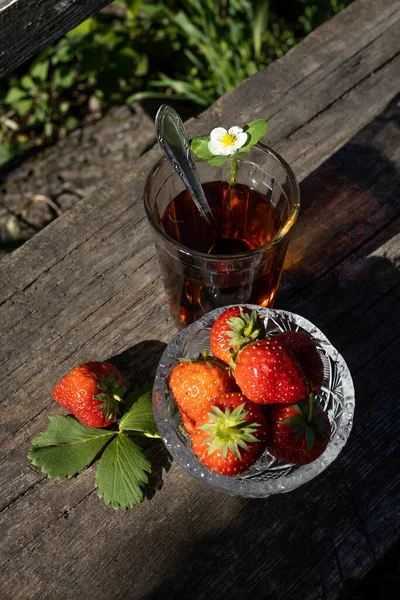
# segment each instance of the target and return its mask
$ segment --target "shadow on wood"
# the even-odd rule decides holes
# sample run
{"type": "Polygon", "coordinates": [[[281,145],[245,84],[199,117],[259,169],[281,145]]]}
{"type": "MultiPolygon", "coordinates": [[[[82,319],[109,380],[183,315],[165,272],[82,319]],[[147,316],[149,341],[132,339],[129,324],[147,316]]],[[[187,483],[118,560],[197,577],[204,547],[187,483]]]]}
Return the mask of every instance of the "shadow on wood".
{"type": "MultiPolygon", "coordinates": [[[[137,385],[145,382],[154,380],[156,369],[161,356],[166,346],[167,345],[157,340],[148,340],[131,347],[120,354],[107,359],[116,366],[123,374],[128,389],[134,388],[137,385]]],[[[151,462],[152,469],[145,491],[146,499],[151,499],[157,491],[161,490],[163,483],[163,471],[168,472],[171,465],[172,458],[161,440],[152,440],[145,438],[136,438],[135,442],[140,444],[145,450],[145,452],[151,462]]]]}
{"type": "Polygon", "coordinates": [[[111,357],[107,360],[116,366],[122,373],[125,379],[126,384],[129,389],[137,385],[154,379],[158,363],[165,348],[166,344],[156,340],[145,340],[129,348],[117,355],[111,357]]]}
{"type": "MultiPolygon", "coordinates": [[[[398,509],[397,492],[400,480],[397,464],[399,420],[398,399],[399,373],[394,377],[396,357],[395,343],[384,344],[384,340],[398,335],[394,307],[399,305],[399,297],[385,296],[382,280],[400,283],[400,273],[391,260],[383,257],[372,257],[364,261],[363,276],[339,282],[329,279],[315,283],[312,300],[290,306],[318,322],[321,299],[329,297],[333,304],[340,301],[343,310],[343,285],[355,309],[324,328],[327,334],[344,353],[353,375],[356,389],[356,411],[353,429],[348,442],[340,457],[317,479],[289,494],[256,501],[239,498],[229,500],[232,510],[230,522],[227,527],[181,547],[180,552],[167,567],[163,585],[145,598],[153,600],[174,598],[204,600],[208,597],[230,599],[239,594],[254,600],[277,600],[282,597],[297,598],[300,590],[313,588],[316,594],[307,596],[307,600],[335,598],[339,590],[346,586],[348,574],[355,578],[364,576],[376,559],[389,550],[393,539],[393,527],[398,509]],[[386,315],[384,331],[376,335],[382,316],[386,315]],[[218,585],[223,577],[225,588],[219,591],[218,585]],[[366,288],[370,289],[369,299],[364,296],[366,288]],[[393,318],[387,318],[387,312],[393,310],[393,318]],[[373,482],[370,476],[375,465],[373,482]],[[382,412],[382,397],[386,399],[382,412]]],[[[216,518],[209,503],[209,520],[216,518]]],[[[374,590],[371,598],[379,597],[379,590],[374,590]]],[[[195,527],[195,519],[188,527],[195,527]]]]}
{"type": "Polygon", "coordinates": [[[152,440],[146,449],[146,454],[150,461],[152,468],[148,483],[145,489],[145,494],[147,499],[152,499],[157,491],[160,491],[163,485],[163,472],[167,472],[171,469],[172,458],[165,446],[162,440],[152,440]]]}
{"type": "MultiPolygon", "coordinates": [[[[345,590],[350,573],[353,580],[364,576],[375,562],[390,549],[396,537],[394,526],[397,520],[400,477],[398,469],[398,433],[400,426],[398,406],[399,370],[396,366],[399,348],[400,261],[394,240],[399,233],[399,205],[400,173],[394,164],[379,151],[379,135],[397,135],[399,109],[394,102],[386,113],[363,131],[303,183],[303,210],[288,259],[289,265],[276,305],[300,314],[317,324],[344,356],[353,375],[356,392],[356,409],[353,430],[346,446],[338,459],[317,479],[289,494],[256,501],[240,498],[227,500],[231,510],[225,526],[204,537],[193,534],[195,542],[186,541],[166,570],[164,583],[146,596],[146,600],[173,598],[204,600],[208,597],[229,599],[238,596],[267,600],[301,597],[301,590],[315,590],[306,600],[337,598],[340,589],[345,590]],[[310,260],[306,265],[301,259],[303,249],[311,240],[326,256],[324,271],[318,272],[321,262],[313,264],[313,256],[309,253],[310,260]],[[312,211],[313,199],[320,200],[326,198],[327,210],[312,211]]],[[[210,501],[208,520],[217,520],[210,501]]],[[[369,598],[381,597],[372,584],[369,598]]]]}

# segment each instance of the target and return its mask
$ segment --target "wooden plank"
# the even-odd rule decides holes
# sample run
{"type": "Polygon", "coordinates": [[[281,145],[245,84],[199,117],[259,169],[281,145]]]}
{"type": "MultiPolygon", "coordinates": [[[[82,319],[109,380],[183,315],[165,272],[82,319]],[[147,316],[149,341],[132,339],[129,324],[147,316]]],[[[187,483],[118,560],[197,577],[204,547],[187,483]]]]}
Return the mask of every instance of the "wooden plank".
{"type": "MultiPolygon", "coordinates": [[[[234,123],[243,123],[259,117],[268,119],[270,126],[265,141],[274,145],[291,163],[296,156],[302,157],[297,170],[300,177],[304,177],[317,166],[317,161],[326,158],[353,136],[358,130],[380,112],[398,91],[399,72],[396,57],[400,49],[400,42],[395,35],[395,25],[400,19],[400,0],[358,0],[345,10],[316,30],[284,57],[243,83],[219,100],[199,117],[188,122],[189,135],[203,134],[219,124],[224,125],[227,117],[234,123]],[[317,157],[310,129],[314,126],[325,133],[325,138],[317,140],[319,145],[317,157]],[[374,76],[370,79],[371,71],[381,69],[377,85],[373,85],[374,76]],[[368,58],[369,69],[364,69],[364,53],[368,58]],[[307,163],[308,153],[314,151],[314,157],[307,163]],[[291,143],[287,143],[287,135],[293,136],[291,143]],[[302,115],[303,120],[300,126],[298,114],[302,115]],[[324,105],[318,100],[322,93],[324,105]],[[285,119],[279,117],[281,110],[285,119]]],[[[28,285],[89,236],[96,232],[102,220],[102,212],[96,210],[99,193],[87,198],[61,219],[51,224],[53,234],[42,232],[17,251],[2,260],[0,267],[3,284],[0,290],[0,303],[28,285]],[[12,276],[13,266],[17,261],[25,266],[16,278],[12,276]],[[65,233],[74,221],[74,238],[65,233]],[[64,239],[64,245],[54,245],[52,235],[56,239],[64,239]]],[[[143,182],[146,173],[159,155],[159,150],[154,150],[135,162],[135,169],[128,172],[122,182],[124,186],[135,185],[136,180],[143,182]]],[[[127,207],[119,200],[121,191],[113,201],[113,208],[118,211],[120,206],[127,207]]],[[[136,210],[143,211],[140,202],[136,210]]]]}
{"type": "MultiPolygon", "coordinates": [[[[237,596],[272,599],[299,597],[336,599],[340,583],[348,577],[361,577],[398,537],[397,466],[398,397],[399,374],[395,367],[400,330],[396,310],[399,300],[399,210],[397,194],[400,159],[396,125],[400,112],[396,102],[303,183],[303,208],[292,243],[277,306],[299,312],[318,324],[342,351],[354,375],[357,395],[355,428],[342,455],[320,478],[290,494],[257,502],[223,496],[198,484],[175,465],[163,477],[164,487],[140,507],[122,514],[102,506],[93,489],[93,469],[71,481],[53,482],[42,477],[25,459],[30,438],[46,426],[47,415],[56,412],[49,392],[59,377],[76,363],[93,358],[113,358],[129,376],[131,383],[151,377],[164,345],[175,332],[166,309],[150,235],[144,222],[141,195],[144,178],[157,153],[142,158],[120,183],[109,183],[1,263],[3,303],[0,307],[2,418],[0,426],[1,470],[0,528],[2,540],[0,591],[2,598],[48,597],[85,598],[216,598],[237,596]]],[[[282,74],[275,65],[242,85],[189,125],[192,132],[205,132],[217,122],[244,122],[245,110],[254,117],[269,115],[276,148],[285,145],[301,175],[311,173],[322,157],[329,156],[394,97],[399,62],[393,25],[398,19],[398,2],[358,2],[325,26],[282,60],[282,74]],[[371,22],[356,25],[357,18],[368,6],[371,22]],[[324,52],[326,47],[334,48],[336,35],[339,58],[324,52]],[[343,43],[353,28],[356,45],[343,43]],[[320,145],[317,153],[312,140],[320,145]]]]}
{"type": "Polygon", "coordinates": [[[64,34],[97,11],[109,4],[111,0],[86,0],[82,2],[75,0],[6,0],[0,2],[0,78],[10,73],[45,47],[55,42],[64,34]]]}
{"type": "MultiPolygon", "coordinates": [[[[75,268],[75,252],[63,256],[70,246],[74,248],[81,234],[81,245],[77,250],[90,256],[97,242],[108,239],[109,232],[114,232],[122,222],[126,225],[122,233],[128,237],[131,231],[135,231],[135,221],[129,221],[131,213],[128,209],[132,197],[139,201],[134,217],[144,215],[140,203],[140,187],[143,182],[128,174],[126,181],[131,187],[124,185],[124,189],[118,189],[111,204],[108,186],[101,195],[94,195],[92,201],[79,203],[80,213],[71,212],[53,225],[60,231],[54,231],[54,238],[63,238],[63,232],[73,225],[75,234],[73,238],[66,236],[66,244],[54,246],[53,240],[44,232],[32,241],[36,247],[26,258],[39,255],[39,260],[35,260],[35,265],[42,269],[48,259],[65,258],[56,268],[61,270],[56,276],[51,268],[45,273],[41,286],[45,291],[45,297],[38,294],[36,286],[28,286],[26,292],[19,296],[17,303],[7,303],[0,307],[0,316],[8,326],[2,338],[5,352],[3,360],[7,362],[6,373],[8,369],[13,379],[18,382],[18,373],[23,370],[26,377],[33,373],[38,366],[34,361],[29,364],[29,369],[24,366],[16,371],[16,364],[20,364],[21,358],[19,348],[23,340],[22,334],[31,339],[35,329],[40,338],[38,343],[43,344],[42,329],[44,323],[49,323],[49,335],[60,338],[67,322],[63,319],[64,313],[60,312],[76,295],[78,289],[72,286],[67,274],[75,268]],[[97,228],[102,225],[105,213],[112,205],[112,213],[105,220],[106,225],[93,235],[97,228]],[[48,302],[46,313],[37,309],[47,298],[48,302]],[[22,322],[16,338],[13,327],[22,322]],[[56,320],[48,318],[55,313],[60,313],[60,318],[56,320]],[[57,291],[60,296],[56,303],[51,301],[57,291]],[[14,356],[10,361],[9,352],[14,352],[14,356]],[[60,286],[59,279],[65,283],[60,286]]],[[[325,153],[338,145],[337,132],[341,132],[341,140],[345,139],[354,129],[358,129],[363,119],[368,118],[371,112],[382,107],[386,93],[393,94],[392,81],[397,81],[395,76],[399,68],[399,58],[394,58],[385,64],[379,76],[365,78],[365,71],[356,75],[362,82],[335,103],[328,105],[327,109],[310,122],[319,122],[319,129],[314,125],[316,131],[324,130],[325,153]],[[347,119],[341,128],[337,126],[338,115],[341,119],[343,114],[347,114],[347,119]],[[360,99],[365,102],[364,111],[359,106],[360,99]]],[[[306,121],[302,128],[298,129],[293,147],[289,147],[285,138],[276,144],[279,150],[281,145],[286,143],[296,165],[296,155],[306,146],[313,155],[308,167],[309,171],[316,162],[312,140],[316,138],[309,133],[310,121],[306,121]]],[[[97,259],[87,266],[87,276],[85,286],[92,281],[97,281],[100,268],[97,259]]],[[[103,253],[106,264],[110,264],[113,254],[102,243],[98,259],[103,253]]],[[[19,284],[25,273],[29,279],[31,270],[23,259],[25,269],[12,279],[19,284]]],[[[398,46],[386,44],[384,47],[390,50],[390,55],[396,52],[398,46]]],[[[332,77],[328,76],[328,85],[323,81],[325,90],[332,89],[332,77]]],[[[95,283],[93,295],[98,296],[97,302],[105,298],[97,292],[95,283]]],[[[5,280],[13,272],[13,268],[5,269],[5,280]]],[[[389,27],[388,41],[393,40],[393,28],[389,27]]],[[[376,48],[383,48],[380,37],[376,43],[376,48]]],[[[117,248],[120,238],[115,237],[112,242],[117,248]]],[[[300,161],[306,160],[307,152],[300,155],[300,161]]],[[[371,43],[366,51],[368,57],[374,43],[371,43]]],[[[148,155],[143,161],[148,166],[150,158],[148,155]]],[[[139,227],[146,227],[144,221],[139,221],[139,227]]],[[[335,73],[335,77],[340,83],[342,79],[335,73]]],[[[245,86],[239,86],[238,90],[245,91],[245,86]]],[[[14,388],[5,387],[9,392],[14,388]]],[[[365,64],[359,57],[360,64],[365,64]]],[[[330,102],[331,97],[324,99],[330,102]]],[[[324,152],[320,149],[321,155],[324,156],[324,152]]],[[[15,257],[11,255],[11,263],[15,257]]],[[[81,302],[85,302],[84,294],[81,302]]]]}
{"type": "Polygon", "coordinates": [[[300,289],[305,289],[304,277],[311,281],[319,279],[323,273],[316,257],[310,256],[306,264],[301,260],[311,243],[321,249],[327,254],[324,263],[325,273],[346,254],[362,246],[368,238],[373,238],[374,232],[389,227],[398,214],[399,208],[399,201],[394,189],[397,166],[400,161],[400,149],[397,142],[399,110],[398,100],[395,100],[382,117],[378,117],[367,130],[354,137],[337,155],[338,159],[335,164],[328,162],[319,169],[315,176],[304,181],[301,187],[303,196],[302,215],[307,218],[299,219],[296,236],[292,241],[285,266],[285,273],[280,290],[282,295],[286,295],[290,289],[292,296],[297,295],[300,289]],[[382,175],[379,187],[375,179],[375,172],[377,164],[382,175]],[[340,211],[331,206],[331,200],[333,196],[338,199],[338,203],[341,207],[340,211]],[[350,185],[351,197],[347,203],[342,206],[340,198],[347,198],[350,185]],[[338,230],[342,233],[338,238],[331,233],[338,230]],[[386,147],[390,147],[390,157],[386,152],[386,147]],[[318,197],[323,188],[323,199],[318,197]],[[320,207],[315,212],[315,206],[320,207]]]}
{"type": "MultiPolygon", "coordinates": [[[[396,528],[398,478],[396,453],[385,441],[387,430],[384,419],[376,419],[373,411],[366,424],[363,413],[359,415],[352,436],[339,460],[315,481],[290,494],[257,502],[223,496],[205,488],[175,467],[165,476],[163,489],[139,508],[122,515],[110,514],[91,491],[90,473],[85,474],[78,490],[76,482],[48,482],[37,485],[7,510],[7,540],[11,546],[9,559],[1,564],[2,576],[8,585],[2,597],[12,600],[38,595],[50,599],[60,587],[67,597],[121,598],[129,594],[133,598],[220,598],[221,584],[228,599],[240,591],[245,598],[281,598],[281,594],[297,600],[307,590],[307,598],[336,598],[340,583],[348,577],[362,576],[383,550],[387,550],[396,528]],[[377,449],[381,458],[371,474],[371,444],[373,439],[384,440],[377,449]],[[48,562],[49,555],[58,555],[57,564],[48,562]],[[29,519],[29,524],[22,528],[20,519],[29,519]],[[131,556],[135,556],[135,569],[131,567],[131,556]],[[37,507],[31,518],[31,507],[37,507]],[[376,480],[371,491],[371,479],[376,480]]],[[[358,375],[370,382],[363,389],[364,405],[376,405],[376,393],[384,394],[388,409],[395,417],[399,379],[388,370],[394,351],[393,346],[382,353],[376,363],[385,379],[382,388],[369,377],[368,366],[358,375]]]]}
{"type": "MultiPolygon", "coordinates": [[[[7,368],[9,367],[12,375],[23,372],[25,377],[39,372],[39,377],[47,374],[41,370],[50,360],[55,360],[57,345],[52,344],[50,351],[42,353],[42,341],[55,336],[60,342],[58,347],[63,347],[62,361],[66,356],[70,358],[70,365],[78,357],[71,354],[69,350],[70,339],[75,335],[75,330],[71,328],[71,338],[62,339],[63,331],[70,328],[69,318],[76,308],[76,300],[77,290],[71,283],[69,272],[76,270],[80,260],[72,252],[71,256],[67,255],[63,261],[56,267],[62,270],[58,273],[48,270],[40,286],[46,296],[39,293],[36,286],[29,287],[24,295],[20,296],[17,303],[11,302],[4,306],[4,317],[8,316],[6,323],[5,334],[12,343],[13,339],[17,340],[17,345],[22,346],[24,342],[23,331],[26,330],[26,337],[33,341],[35,322],[39,325],[36,333],[39,345],[34,346],[40,363],[29,361],[28,357],[31,353],[31,349],[27,346],[27,357],[24,359],[24,351],[20,351],[9,362],[8,355],[11,348],[6,344],[2,346],[6,351],[5,355],[7,368]],[[14,314],[19,319],[29,319],[27,328],[22,327],[16,336],[11,327],[14,314]],[[43,325],[54,310],[58,311],[58,318],[49,321],[48,329],[41,330],[43,325]],[[46,311],[39,310],[44,302],[46,306],[46,311]],[[65,305],[67,309],[67,319],[62,309],[65,305]],[[54,298],[52,307],[47,299],[54,298]],[[63,281],[65,286],[60,287],[63,281]],[[34,318],[31,318],[33,310],[34,318]],[[26,306],[27,312],[23,311],[26,306]],[[19,370],[15,369],[18,364],[19,370]]],[[[97,233],[95,238],[93,233],[103,221],[104,211],[110,203],[108,186],[100,196],[93,196],[92,206],[81,204],[79,214],[70,213],[63,219],[54,224],[59,231],[54,231],[55,238],[62,239],[64,234],[66,244],[54,245],[53,240],[48,238],[45,231],[37,239],[37,253],[35,257],[35,265],[44,266],[49,257],[61,250],[60,257],[65,251],[65,246],[76,243],[79,238],[79,228],[82,223],[83,235],[83,244],[78,250],[86,256],[91,254],[93,244],[85,245],[92,235],[92,242],[97,239],[104,253],[106,262],[112,254],[112,247],[107,246],[109,242],[108,233],[118,230],[117,224],[122,221],[118,211],[118,203],[122,208],[123,214],[129,214],[128,208],[132,196],[140,199],[139,183],[137,188],[125,188],[124,192],[117,190],[116,196],[112,202],[112,209],[113,217],[107,216],[108,222],[97,233]],[[70,227],[74,227],[74,237],[62,233],[70,227]]],[[[97,252],[95,261],[85,267],[85,273],[87,277],[81,299],[82,304],[87,304],[86,291],[87,284],[91,281],[90,276],[95,281],[99,279],[99,270],[103,277],[106,271],[99,262],[100,257],[97,252]]],[[[112,305],[108,304],[109,296],[104,297],[104,291],[100,296],[95,286],[92,295],[105,299],[105,321],[110,318],[107,310],[119,311],[115,299],[112,305]]],[[[98,321],[96,314],[84,324],[89,330],[88,338],[93,337],[92,323],[98,321]]],[[[19,380],[20,387],[21,407],[26,403],[26,388],[22,388],[25,381],[19,380]]],[[[128,247],[129,227],[134,231],[135,221],[131,223],[127,222],[126,231],[126,247],[128,247]]],[[[14,281],[19,281],[22,273],[18,269],[18,277],[13,277],[14,281]]],[[[116,248],[121,241],[117,236],[114,241],[116,248]]],[[[170,336],[171,330],[166,329],[165,340],[170,336]]],[[[42,404],[40,408],[36,407],[36,415],[44,409],[42,404]]],[[[61,374],[66,367],[61,363],[59,373],[61,374]]],[[[160,286],[157,293],[161,299],[162,293],[160,286]]],[[[13,438],[14,445],[19,440],[18,436],[13,438]]],[[[79,320],[76,325],[83,332],[79,320]]],[[[23,427],[21,431],[25,434],[29,433],[23,427]]],[[[24,272],[29,274],[29,264],[24,272]]],[[[137,208],[137,213],[140,214],[140,204],[137,208]]],[[[128,176],[126,181],[131,181],[132,177],[128,176]]],[[[112,281],[111,291],[116,283],[112,281]]],[[[26,253],[21,259],[23,264],[26,253]]],[[[10,274],[17,271],[10,269],[10,274]]],[[[52,368],[48,368],[47,372],[51,372],[52,368]]],[[[13,405],[19,407],[18,402],[13,405]]],[[[80,310],[76,313],[80,316],[80,310]]],[[[33,384],[37,380],[33,378],[33,384]]],[[[28,418],[33,418],[33,414],[28,418]]]]}
{"type": "MultiPolygon", "coordinates": [[[[16,599],[26,591],[41,597],[62,586],[69,598],[79,591],[85,597],[123,597],[129,592],[134,597],[160,597],[166,584],[172,598],[219,598],[222,568],[227,575],[223,582],[226,598],[240,590],[245,597],[296,598],[298,590],[310,590],[309,598],[336,598],[340,583],[348,577],[362,576],[397,537],[399,473],[397,467],[398,438],[392,433],[398,429],[397,393],[400,375],[396,367],[400,326],[396,311],[400,298],[400,274],[396,264],[400,250],[399,228],[400,212],[396,194],[400,157],[396,137],[399,108],[396,103],[304,183],[303,190],[313,202],[302,215],[293,242],[293,256],[303,247],[303,270],[295,273],[305,286],[293,296],[291,285],[283,286],[279,306],[299,312],[317,322],[343,353],[354,376],[357,393],[356,420],[352,435],[341,457],[317,480],[289,495],[258,502],[222,496],[197,484],[175,465],[164,479],[164,488],[141,507],[122,516],[111,514],[97,500],[91,471],[71,482],[51,482],[27,467],[25,442],[6,461],[2,461],[5,492],[20,484],[14,472],[30,472],[30,482],[24,481],[24,495],[18,495],[2,514],[5,526],[3,576],[16,599]],[[329,244],[339,233],[347,236],[358,220],[364,222],[367,237],[346,257],[340,244],[332,267],[316,283],[309,272],[309,260],[317,253],[324,264],[329,244]],[[320,230],[320,236],[329,235],[325,243],[309,234],[317,228],[315,219],[321,210],[321,223],[326,222],[324,210],[344,215],[320,230]],[[48,572],[45,563],[50,552],[60,554],[60,566],[48,572]],[[372,229],[366,214],[359,214],[362,203],[359,197],[375,216],[372,229]],[[231,570],[229,566],[237,552],[238,539],[244,558],[231,570]],[[135,555],[135,571],[128,570],[122,556],[135,555]],[[398,215],[388,219],[387,209],[394,204],[398,215]],[[98,547],[92,561],[87,555],[88,546],[98,547]],[[73,557],[75,568],[66,577],[66,569],[73,557]],[[253,575],[244,587],[244,575],[250,568],[253,575]],[[385,399],[385,412],[381,408],[378,398],[385,399]],[[76,543],[84,531],[85,544],[76,543]],[[146,568],[149,563],[157,565],[156,571],[146,568]],[[361,331],[368,340],[360,345],[361,331]],[[299,521],[309,530],[306,537],[299,521]],[[36,506],[34,517],[28,509],[36,506]],[[329,197],[320,195],[328,189],[329,197]],[[290,567],[291,577],[284,575],[290,567]]],[[[143,310],[131,311],[79,351],[79,360],[88,354],[90,345],[114,344],[107,337],[113,331],[121,348],[130,341],[123,333],[143,310]]],[[[160,298],[153,299],[157,288],[149,288],[149,313],[160,310],[160,298]]],[[[153,353],[154,364],[162,348],[148,343],[146,377],[153,353]]],[[[120,364],[136,365],[138,356],[146,354],[141,347],[135,357],[120,358],[120,364]]],[[[28,387],[27,395],[40,402],[38,386],[28,387]]],[[[134,336],[145,337],[137,325],[134,336]]],[[[44,414],[55,412],[52,404],[44,414]]],[[[167,325],[160,320],[161,334],[167,325]]]]}

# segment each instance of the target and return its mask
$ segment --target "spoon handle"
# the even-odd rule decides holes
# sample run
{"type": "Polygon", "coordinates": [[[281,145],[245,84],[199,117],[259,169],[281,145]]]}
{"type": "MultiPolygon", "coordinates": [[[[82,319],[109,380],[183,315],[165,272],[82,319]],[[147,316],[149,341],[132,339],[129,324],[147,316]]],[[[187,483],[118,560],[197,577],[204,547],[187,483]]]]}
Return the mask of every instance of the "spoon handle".
{"type": "Polygon", "coordinates": [[[177,112],[171,107],[167,105],[162,105],[158,111],[155,120],[155,129],[157,138],[163,150],[173,167],[180,177],[196,205],[201,215],[220,237],[219,229],[206,199],[192,155],[183,122],[177,112]]]}

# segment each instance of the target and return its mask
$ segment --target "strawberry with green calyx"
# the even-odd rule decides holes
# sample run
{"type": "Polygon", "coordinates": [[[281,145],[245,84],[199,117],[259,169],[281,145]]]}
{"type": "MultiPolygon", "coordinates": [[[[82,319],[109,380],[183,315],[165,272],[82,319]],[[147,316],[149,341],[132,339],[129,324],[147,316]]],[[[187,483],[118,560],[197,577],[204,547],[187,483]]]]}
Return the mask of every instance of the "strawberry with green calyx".
{"type": "Polygon", "coordinates": [[[187,430],[190,433],[194,428],[198,418],[206,415],[210,408],[212,399],[224,393],[233,392],[237,387],[233,378],[226,367],[207,354],[203,354],[196,359],[184,360],[178,363],[172,370],[169,381],[170,390],[182,414],[184,426],[188,425],[187,430]]]}
{"type": "Polygon", "coordinates": [[[202,424],[198,426],[191,436],[193,450],[200,461],[213,471],[226,476],[233,476],[245,470],[253,464],[265,449],[267,436],[267,423],[260,407],[250,402],[241,393],[228,393],[212,400],[212,406],[202,424]]]}
{"type": "Polygon", "coordinates": [[[210,334],[210,344],[212,353],[223,362],[232,366],[235,357],[241,348],[254,341],[265,337],[265,329],[258,316],[257,312],[246,307],[238,306],[228,308],[217,318],[212,327],[210,334]]]}
{"type": "Polygon", "coordinates": [[[281,460],[300,466],[314,461],[326,450],[331,434],[331,426],[327,414],[315,400],[313,392],[310,391],[308,402],[302,402],[292,405],[278,405],[273,407],[270,416],[270,442],[269,449],[272,455],[281,460]]]}
{"type": "Polygon", "coordinates": [[[274,337],[284,343],[292,352],[299,362],[307,380],[311,382],[313,391],[316,392],[321,388],[324,372],[324,366],[314,340],[308,333],[296,331],[286,331],[274,337]]]}
{"type": "MultiPolygon", "coordinates": [[[[49,417],[49,423],[44,431],[32,439],[28,455],[33,464],[49,477],[60,479],[73,477],[98,460],[95,484],[100,498],[117,509],[125,509],[141,503],[145,496],[144,491],[151,468],[151,462],[138,439],[144,436],[151,439],[159,436],[152,409],[152,393],[153,383],[148,382],[127,393],[117,425],[107,429],[89,426],[78,421],[74,416],[57,414],[49,417]]],[[[97,367],[90,363],[90,374],[97,367]]],[[[104,371],[109,368],[108,364],[101,363],[104,371]]]]}
{"type": "Polygon", "coordinates": [[[252,401],[261,404],[273,404],[277,403],[290,404],[306,399],[308,395],[308,384],[300,365],[289,349],[275,337],[268,338],[251,343],[244,347],[237,356],[234,369],[234,377],[243,394],[252,401]]]}
{"type": "Polygon", "coordinates": [[[116,367],[109,362],[86,362],[74,368],[57,383],[53,391],[54,400],[69,411],[80,421],[90,427],[106,427],[115,421],[125,390],[124,381],[122,375],[116,367]]]}

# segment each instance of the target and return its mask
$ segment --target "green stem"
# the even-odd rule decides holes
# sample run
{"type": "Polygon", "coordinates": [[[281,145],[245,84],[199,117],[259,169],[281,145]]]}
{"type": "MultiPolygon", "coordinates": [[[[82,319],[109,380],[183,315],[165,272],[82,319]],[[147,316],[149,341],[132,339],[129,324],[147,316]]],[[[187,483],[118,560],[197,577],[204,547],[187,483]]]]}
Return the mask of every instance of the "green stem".
{"type": "Polygon", "coordinates": [[[230,158],[231,172],[231,177],[229,181],[229,187],[231,187],[235,184],[235,180],[238,168],[238,160],[234,158],[230,158]]]}
{"type": "Polygon", "coordinates": [[[309,408],[307,420],[308,423],[311,422],[313,416],[314,408],[314,395],[310,385],[309,404],[309,408]]]}
{"type": "Polygon", "coordinates": [[[116,433],[139,437],[145,437],[148,439],[160,439],[161,437],[158,433],[156,434],[151,434],[147,432],[139,431],[128,429],[121,429],[116,433]]]}

